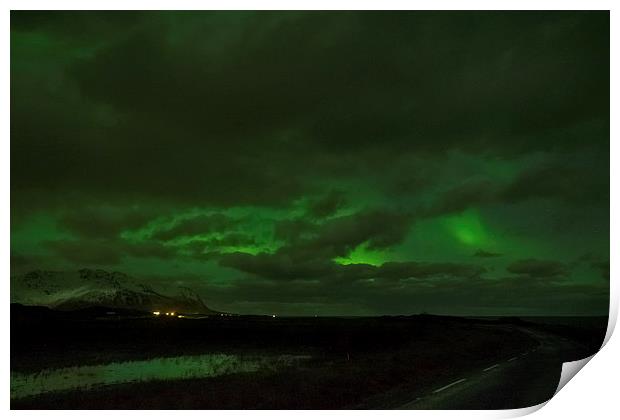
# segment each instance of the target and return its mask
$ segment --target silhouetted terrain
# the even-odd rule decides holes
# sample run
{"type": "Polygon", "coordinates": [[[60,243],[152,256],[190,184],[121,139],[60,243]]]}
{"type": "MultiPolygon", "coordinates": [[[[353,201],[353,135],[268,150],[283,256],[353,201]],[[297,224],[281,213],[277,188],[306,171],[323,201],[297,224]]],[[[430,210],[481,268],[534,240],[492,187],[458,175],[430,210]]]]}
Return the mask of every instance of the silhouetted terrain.
{"type": "MultiPolygon", "coordinates": [[[[540,374],[548,385],[524,401],[546,401],[563,361],[586,357],[597,350],[604,336],[606,320],[601,319],[598,327],[578,327],[538,324],[517,319],[473,319],[424,315],[393,317],[356,318],[284,318],[217,315],[201,319],[161,317],[134,311],[121,312],[100,308],[69,312],[59,312],[44,308],[13,305],[11,321],[11,350],[12,396],[14,377],[36,381],[51,377],[58,368],[67,375],[82,366],[107,366],[129,361],[142,361],[140,369],[157,359],[162,367],[173,360],[179,371],[202,355],[228,355],[239,359],[230,361],[231,368],[209,377],[194,377],[196,372],[172,381],[168,372],[165,380],[157,380],[150,371],[148,380],[54,392],[45,392],[21,398],[12,398],[12,408],[300,408],[396,408],[408,403],[416,395],[448,383],[459,375],[470,374],[500,360],[506,360],[537,349],[543,341],[553,355],[538,363],[540,374]],[[563,347],[557,347],[546,338],[563,336],[563,347]],[[282,363],[283,354],[292,362],[282,363]]],[[[474,391],[470,391],[472,409],[476,406],[474,391]]],[[[506,400],[507,409],[512,404],[519,404],[521,400],[506,400]]]]}

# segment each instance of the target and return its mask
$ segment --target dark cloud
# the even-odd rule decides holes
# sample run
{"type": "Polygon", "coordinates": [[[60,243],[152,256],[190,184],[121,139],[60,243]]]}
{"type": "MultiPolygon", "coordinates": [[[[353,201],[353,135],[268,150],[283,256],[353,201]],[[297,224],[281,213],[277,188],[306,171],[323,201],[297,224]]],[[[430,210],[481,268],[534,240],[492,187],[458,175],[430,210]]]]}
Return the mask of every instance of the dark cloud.
{"type": "Polygon", "coordinates": [[[454,278],[468,278],[478,276],[487,271],[484,267],[471,264],[443,263],[396,262],[390,262],[382,265],[377,272],[377,277],[388,279],[403,279],[412,278],[421,279],[438,276],[454,278]]]}
{"type": "Polygon", "coordinates": [[[412,215],[388,211],[367,211],[348,216],[332,219],[318,228],[313,239],[309,240],[308,245],[315,247],[325,247],[331,249],[334,255],[343,255],[357,245],[367,242],[369,249],[381,249],[400,243],[408,233],[408,229],[412,221],[412,215]]]}
{"type": "Polygon", "coordinates": [[[498,182],[486,178],[466,180],[453,187],[438,193],[430,205],[420,211],[420,216],[431,217],[446,214],[462,212],[467,209],[493,204],[514,204],[536,199],[553,200],[577,206],[598,206],[609,201],[609,168],[603,162],[599,165],[593,163],[601,159],[606,159],[599,155],[583,157],[582,161],[575,163],[568,156],[563,159],[553,158],[547,159],[542,163],[535,164],[520,171],[510,181],[498,182]]]}
{"type": "Polygon", "coordinates": [[[11,273],[18,273],[29,270],[33,263],[33,258],[24,255],[11,253],[10,257],[10,261],[11,273]]]}
{"type": "Polygon", "coordinates": [[[61,38],[71,41],[92,42],[97,39],[110,36],[110,31],[125,31],[137,24],[142,17],[140,12],[131,12],[119,13],[112,11],[99,11],[95,13],[84,11],[12,11],[11,16],[11,30],[18,32],[40,32],[51,33],[61,38]]]}
{"type": "Polygon", "coordinates": [[[532,312],[544,307],[544,294],[561,313],[561,301],[602,303],[603,287],[590,278],[609,275],[602,257],[570,270],[562,263],[586,252],[607,256],[609,245],[609,12],[441,12],[411,11],[345,12],[133,12],[15,11],[11,13],[11,233],[12,269],[92,265],[159,275],[159,270],[190,278],[193,285],[236,305],[299,307],[334,305],[352,310],[389,313],[419,308],[476,313],[500,305],[505,312],[532,312]],[[504,258],[494,258],[496,248],[513,261],[516,255],[537,255],[538,260],[520,260],[508,266],[509,278],[489,277],[504,268],[504,258]],[[484,265],[462,263],[471,254],[484,260],[484,265]]]}
{"type": "Polygon", "coordinates": [[[590,204],[609,201],[609,176],[605,166],[599,167],[595,165],[577,165],[567,161],[546,163],[523,171],[516,179],[501,192],[501,199],[510,202],[515,202],[535,198],[558,199],[567,202],[590,204]]]}
{"type": "Polygon", "coordinates": [[[314,223],[303,220],[284,220],[277,223],[274,228],[274,234],[276,238],[286,240],[288,244],[278,251],[299,258],[329,257],[331,258],[345,255],[357,246],[366,243],[369,249],[380,249],[396,245],[404,239],[413,220],[412,215],[395,212],[379,210],[369,210],[330,219],[322,223],[314,223]]]}
{"type": "Polygon", "coordinates": [[[116,242],[104,241],[92,241],[86,242],[82,240],[78,241],[70,240],[60,240],[58,241],[50,241],[45,244],[56,256],[72,263],[81,264],[94,265],[98,266],[101,265],[106,266],[119,264],[123,257],[123,253],[116,242]]]}
{"type": "Polygon", "coordinates": [[[478,276],[486,271],[484,267],[467,264],[445,263],[409,262],[389,262],[377,267],[369,264],[355,264],[341,265],[328,260],[304,262],[293,261],[288,255],[278,254],[274,255],[268,254],[253,255],[241,253],[223,255],[219,263],[269,280],[306,280],[317,279],[343,282],[351,282],[368,279],[390,282],[411,279],[450,278],[466,278],[478,276]]]}
{"type": "Polygon", "coordinates": [[[316,224],[313,222],[301,219],[284,219],[276,222],[274,226],[274,237],[279,240],[282,240],[288,243],[299,241],[302,237],[306,237],[312,233],[316,228],[316,224]]]}
{"type": "Polygon", "coordinates": [[[514,262],[507,267],[507,270],[512,273],[524,275],[534,278],[551,278],[568,274],[566,265],[557,261],[551,261],[532,259],[527,259],[514,262]]]}
{"type": "Polygon", "coordinates": [[[225,215],[219,214],[201,215],[185,218],[175,221],[171,226],[162,226],[157,229],[151,234],[151,238],[159,240],[166,241],[178,238],[192,236],[203,235],[228,230],[236,224],[235,220],[225,215]]]}
{"type": "Polygon", "coordinates": [[[608,261],[598,261],[600,262],[596,262],[592,263],[592,267],[600,271],[601,275],[605,280],[609,281],[610,279],[610,262],[608,261]]]}
{"type": "Polygon", "coordinates": [[[278,205],[302,196],[311,186],[312,174],[361,173],[372,163],[377,171],[388,168],[403,151],[440,154],[453,148],[497,154],[582,146],[582,136],[569,133],[580,122],[603,128],[589,142],[605,148],[608,140],[605,130],[608,120],[608,13],[517,13],[501,12],[455,13],[408,12],[256,13],[205,12],[181,13],[55,13],[44,19],[41,14],[14,13],[13,38],[19,48],[12,49],[12,187],[18,198],[28,191],[90,190],[92,194],[139,195],[193,203],[222,205],[247,204],[278,205]],[[40,55],[26,36],[33,31],[40,35],[49,55],[40,55]],[[89,46],[70,42],[87,27],[89,46]],[[383,156],[380,145],[389,142],[390,156],[383,156]],[[564,130],[569,134],[556,137],[552,130],[564,130]],[[353,159],[341,159],[344,149],[353,159]],[[28,66],[35,56],[39,67],[28,66]]]}
{"type": "Polygon", "coordinates": [[[495,252],[487,251],[482,249],[478,249],[473,255],[474,257],[485,258],[501,257],[503,254],[495,252]]]}
{"type": "Polygon", "coordinates": [[[321,224],[313,224],[291,221],[277,226],[277,231],[280,236],[286,238],[290,241],[272,254],[262,253],[255,255],[244,253],[225,254],[218,260],[221,265],[230,267],[268,279],[277,280],[305,280],[323,278],[354,280],[373,278],[392,280],[412,278],[423,278],[441,275],[450,276],[474,276],[483,273],[485,269],[475,265],[444,263],[387,263],[377,267],[367,264],[353,264],[345,265],[337,264],[332,261],[333,257],[344,256],[362,243],[369,249],[383,249],[400,243],[406,235],[409,226],[412,220],[411,216],[385,211],[364,211],[351,215],[331,219],[321,224]]]}
{"type": "Polygon", "coordinates": [[[133,230],[146,225],[148,221],[154,218],[155,214],[152,209],[125,207],[97,206],[98,207],[73,208],[61,215],[59,219],[60,225],[77,234],[88,238],[111,238],[116,237],[122,230],[133,230]]]}
{"type": "Polygon", "coordinates": [[[490,181],[486,180],[470,180],[463,183],[442,193],[425,213],[428,216],[439,215],[449,213],[460,212],[470,207],[480,205],[486,203],[495,199],[497,187],[490,181]]]}
{"type": "Polygon", "coordinates": [[[256,240],[251,236],[246,234],[238,233],[231,233],[222,236],[221,238],[213,238],[206,241],[209,246],[216,247],[232,247],[252,245],[256,244],[256,240]]]}
{"type": "Polygon", "coordinates": [[[500,314],[525,315],[534,313],[564,315],[572,313],[585,314],[605,314],[608,297],[605,285],[596,286],[563,282],[532,281],[529,277],[516,276],[490,280],[483,277],[457,277],[442,276],[414,281],[383,281],[379,280],[335,281],[329,279],[313,281],[271,281],[258,278],[243,278],[221,287],[214,286],[206,288],[204,292],[231,307],[241,307],[251,313],[261,312],[269,313],[266,308],[281,313],[297,313],[311,316],[317,313],[340,314],[350,314],[354,308],[362,308],[360,314],[405,314],[425,312],[470,314],[473,307],[478,314],[496,315],[498,306],[502,308],[500,314]]]}
{"type": "Polygon", "coordinates": [[[235,268],[244,272],[257,275],[264,278],[276,280],[286,280],[307,279],[323,277],[332,273],[336,265],[330,261],[322,260],[312,260],[306,261],[293,259],[292,257],[283,253],[276,253],[275,255],[263,253],[257,255],[253,255],[245,253],[232,253],[224,255],[220,258],[219,262],[222,266],[235,268]]]}
{"type": "Polygon", "coordinates": [[[155,242],[147,242],[133,243],[121,240],[93,239],[95,240],[82,239],[78,240],[64,240],[48,241],[44,243],[47,249],[51,250],[55,255],[65,261],[75,264],[81,264],[101,266],[116,265],[122,262],[126,257],[149,258],[170,258],[176,255],[175,250],[155,242]]]}
{"type": "Polygon", "coordinates": [[[217,254],[217,250],[228,247],[238,248],[256,245],[256,241],[252,236],[239,233],[230,233],[219,237],[204,239],[195,239],[180,245],[176,248],[181,252],[184,252],[197,258],[209,258],[213,252],[217,254]]]}
{"type": "Polygon", "coordinates": [[[332,215],[346,204],[346,200],[344,194],[339,191],[330,191],[327,195],[310,203],[308,210],[308,215],[313,218],[324,218],[332,215]]]}
{"type": "Polygon", "coordinates": [[[365,244],[368,249],[383,249],[399,244],[406,236],[413,219],[412,215],[390,211],[378,210],[368,210],[345,216],[330,219],[321,224],[316,224],[304,231],[301,235],[278,251],[297,260],[309,260],[317,258],[331,258],[346,255],[359,245],[365,244]]]}

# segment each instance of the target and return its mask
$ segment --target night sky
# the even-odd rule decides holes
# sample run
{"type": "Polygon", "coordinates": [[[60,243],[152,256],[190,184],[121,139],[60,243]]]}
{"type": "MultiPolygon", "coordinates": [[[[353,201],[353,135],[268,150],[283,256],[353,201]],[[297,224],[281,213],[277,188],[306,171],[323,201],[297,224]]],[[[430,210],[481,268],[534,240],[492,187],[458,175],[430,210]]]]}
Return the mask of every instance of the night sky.
{"type": "Polygon", "coordinates": [[[85,267],[121,271],[159,287],[183,285],[197,289],[211,308],[242,313],[277,313],[285,315],[357,315],[429,313],[487,315],[574,315],[607,313],[609,274],[609,12],[374,12],[360,13],[182,12],[11,12],[11,272],[20,275],[33,269],[73,270],[85,267]]]}

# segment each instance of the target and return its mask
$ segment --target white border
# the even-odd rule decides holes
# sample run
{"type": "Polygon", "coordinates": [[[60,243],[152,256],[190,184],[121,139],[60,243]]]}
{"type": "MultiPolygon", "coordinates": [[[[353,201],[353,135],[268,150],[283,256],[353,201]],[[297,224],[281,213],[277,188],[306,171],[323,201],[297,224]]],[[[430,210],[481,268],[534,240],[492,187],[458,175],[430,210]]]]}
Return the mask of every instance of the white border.
{"type": "MultiPolygon", "coordinates": [[[[43,0],[4,1],[8,6],[2,16],[2,80],[2,116],[5,122],[2,126],[1,185],[5,198],[10,196],[10,150],[9,111],[10,72],[9,61],[10,39],[10,10],[51,9],[101,10],[106,9],[129,10],[166,10],[193,9],[210,10],[273,9],[324,10],[355,9],[368,10],[384,9],[445,10],[611,10],[611,75],[618,72],[618,31],[615,26],[618,22],[612,1],[583,1],[537,0],[503,1],[478,0],[413,1],[394,0],[372,1],[309,0],[301,1],[246,0],[212,1],[184,0],[169,1],[157,0],[91,0],[87,2],[74,0],[47,1],[43,0]]],[[[586,416],[603,419],[614,418],[618,411],[616,387],[620,364],[616,356],[620,347],[617,337],[609,342],[578,375],[578,379],[571,381],[541,411],[537,411],[539,407],[519,410],[497,411],[392,411],[388,412],[374,411],[345,412],[341,411],[298,411],[293,414],[300,420],[319,417],[326,419],[339,419],[343,416],[365,419],[378,419],[387,415],[400,419],[420,418],[451,419],[515,417],[536,411],[533,416],[542,419],[556,418],[581,419],[586,416]]],[[[166,419],[181,415],[187,420],[201,419],[206,415],[215,416],[220,420],[236,419],[249,416],[253,418],[275,420],[286,420],[292,413],[285,411],[219,411],[206,413],[201,411],[151,411],[147,412],[117,411],[113,415],[137,417],[152,420],[166,419]]],[[[2,323],[4,343],[9,336],[9,299],[10,245],[9,204],[2,205],[2,249],[4,258],[5,292],[2,323]]],[[[618,120],[617,106],[618,88],[612,77],[611,92],[612,117],[611,138],[611,214],[618,214],[618,171],[614,168],[620,163],[618,159],[617,130],[613,122],[618,120]]],[[[78,411],[61,411],[43,412],[11,411],[10,415],[16,417],[44,416],[53,420],[80,419],[86,414],[78,411]]],[[[3,353],[1,392],[5,409],[9,409],[9,346],[5,345],[1,348],[3,353]]],[[[611,273],[611,294],[610,327],[614,326],[617,319],[618,303],[618,291],[615,266],[612,258],[611,273]]],[[[611,219],[611,255],[618,255],[618,223],[611,219]]],[[[112,414],[103,411],[91,411],[86,415],[102,419],[112,414]]]]}

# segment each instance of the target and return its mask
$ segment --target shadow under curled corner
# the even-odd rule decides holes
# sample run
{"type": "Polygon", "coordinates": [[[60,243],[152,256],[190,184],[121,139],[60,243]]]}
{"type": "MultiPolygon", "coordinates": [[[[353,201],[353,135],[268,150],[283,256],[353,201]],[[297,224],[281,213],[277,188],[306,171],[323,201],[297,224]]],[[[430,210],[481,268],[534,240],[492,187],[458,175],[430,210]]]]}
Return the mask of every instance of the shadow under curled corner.
{"type": "Polygon", "coordinates": [[[517,409],[507,410],[505,412],[506,416],[499,416],[502,418],[512,418],[524,416],[535,412],[542,408],[556,395],[576,376],[578,372],[582,369],[603,349],[610,339],[615,329],[617,318],[617,304],[612,303],[608,319],[608,323],[605,337],[599,349],[593,354],[584,358],[563,363],[558,385],[552,397],[546,401],[532,406],[517,409]]]}
{"type": "MultiPolygon", "coordinates": [[[[538,344],[515,357],[499,359],[487,367],[465,373],[416,396],[398,408],[402,409],[431,410],[502,410],[494,412],[502,417],[516,417],[528,414],[541,408],[557,394],[602,347],[594,348],[579,340],[559,334],[552,328],[529,325],[518,329],[531,336],[538,344]]],[[[614,328],[609,321],[604,345],[614,328]]]]}

